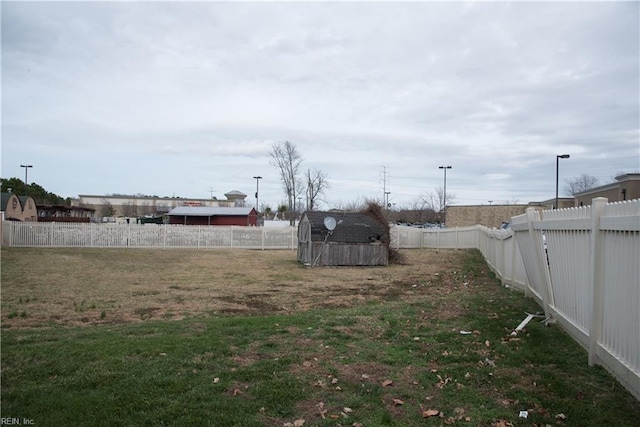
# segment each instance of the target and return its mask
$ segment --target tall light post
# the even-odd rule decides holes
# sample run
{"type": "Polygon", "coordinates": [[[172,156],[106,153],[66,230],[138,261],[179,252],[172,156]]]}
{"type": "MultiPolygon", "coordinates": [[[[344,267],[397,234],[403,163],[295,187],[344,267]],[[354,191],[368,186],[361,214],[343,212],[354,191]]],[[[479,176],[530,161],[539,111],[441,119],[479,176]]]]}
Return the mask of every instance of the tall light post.
{"type": "Polygon", "coordinates": [[[570,158],[570,154],[564,154],[560,155],[556,155],[556,177],[555,198],[555,204],[554,209],[558,209],[558,194],[559,174],[559,159],[563,159],[570,158]]]}
{"type": "Polygon", "coordinates": [[[22,165],[22,164],[19,166],[25,168],[25,179],[24,183],[25,187],[25,194],[23,195],[27,196],[28,180],[28,168],[32,168],[34,166],[30,165],[22,165]]]}
{"type": "Polygon", "coordinates": [[[259,199],[259,180],[263,178],[260,176],[255,176],[252,178],[256,179],[256,191],[255,195],[256,201],[256,214],[258,213],[259,209],[259,203],[258,205],[259,199]]]}
{"type": "Polygon", "coordinates": [[[443,193],[444,191],[443,198],[443,223],[446,227],[446,205],[447,201],[446,194],[446,181],[447,169],[452,169],[452,166],[439,166],[439,169],[443,169],[444,171],[444,188],[443,193]]]}

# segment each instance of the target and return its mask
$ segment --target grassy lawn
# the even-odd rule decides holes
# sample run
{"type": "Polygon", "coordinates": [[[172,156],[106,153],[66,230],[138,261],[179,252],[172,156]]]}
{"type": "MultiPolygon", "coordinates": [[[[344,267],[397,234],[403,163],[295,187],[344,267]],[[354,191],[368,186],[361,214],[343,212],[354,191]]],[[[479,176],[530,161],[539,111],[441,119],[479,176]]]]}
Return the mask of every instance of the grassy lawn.
{"type": "Polygon", "coordinates": [[[515,339],[509,334],[528,313],[540,309],[518,292],[502,288],[487,269],[478,251],[404,251],[407,263],[383,268],[334,268],[306,269],[296,263],[294,251],[161,251],[2,249],[2,397],[2,417],[29,419],[37,426],[192,425],[233,426],[300,426],[348,426],[421,425],[518,426],[636,426],[640,417],[640,404],[600,367],[587,367],[587,353],[556,326],[547,327],[534,321],[515,339]]]}

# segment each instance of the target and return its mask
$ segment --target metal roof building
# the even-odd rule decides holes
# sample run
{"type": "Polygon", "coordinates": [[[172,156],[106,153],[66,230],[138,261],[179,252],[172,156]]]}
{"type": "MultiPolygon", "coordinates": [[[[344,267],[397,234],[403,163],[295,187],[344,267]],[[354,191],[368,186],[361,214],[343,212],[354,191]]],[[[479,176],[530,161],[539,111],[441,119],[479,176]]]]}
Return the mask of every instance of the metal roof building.
{"type": "Polygon", "coordinates": [[[244,207],[221,207],[191,206],[179,206],[168,212],[169,224],[196,225],[220,225],[255,226],[257,222],[257,215],[254,208],[244,207]]]}

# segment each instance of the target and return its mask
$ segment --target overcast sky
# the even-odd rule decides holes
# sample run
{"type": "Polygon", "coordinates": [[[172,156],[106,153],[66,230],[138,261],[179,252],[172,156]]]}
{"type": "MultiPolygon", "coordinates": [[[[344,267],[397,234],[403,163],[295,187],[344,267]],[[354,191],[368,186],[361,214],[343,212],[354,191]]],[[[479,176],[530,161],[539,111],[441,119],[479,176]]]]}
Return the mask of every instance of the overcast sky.
{"type": "Polygon", "coordinates": [[[640,91],[639,2],[508,3],[504,2],[319,3],[299,2],[222,3],[218,2],[2,2],[2,177],[25,177],[21,164],[31,164],[28,179],[65,198],[85,194],[137,194],[207,198],[235,190],[248,194],[247,203],[255,203],[256,175],[260,175],[260,201],[275,207],[285,199],[277,169],[269,164],[272,144],[287,140],[295,144],[304,159],[301,168],[325,171],[330,183],[323,206],[328,208],[382,196],[384,179],[391,202],[403,207],[444,185],[442,165],[453,166],[447,173],[447,192],[455,194],[455,204],[526,203],[555,197],[556,154],[572,156],[560,161],[560,190],[566,180],[587,173],[608,184],[617,173],[640,171],[640,91]]]}

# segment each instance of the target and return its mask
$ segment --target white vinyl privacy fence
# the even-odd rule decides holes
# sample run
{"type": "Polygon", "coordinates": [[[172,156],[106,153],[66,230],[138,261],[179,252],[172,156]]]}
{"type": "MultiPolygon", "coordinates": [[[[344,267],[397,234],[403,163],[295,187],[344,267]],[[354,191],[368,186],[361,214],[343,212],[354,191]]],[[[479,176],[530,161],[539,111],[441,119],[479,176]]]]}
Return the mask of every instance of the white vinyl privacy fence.
{"type": "MultiPolygon", "coordinates": [[[[399,226],[391,226],[391,246],[395,248],[478,248],[489,265],[506,286],[518,288],[537,301],[548,316],[558,321],[589,353],[589,364],[602,364],[640,400],[640,200],[607,204],[607,199],[594,199],[592,206],[552,211],[527,210],[526,214],[511,218],[511,229],[503,230],[489,229],[482,226],[448,229],[424,229],[399,226]]],[[[198,249],[221,248],[270,249],[297,249],[297,230],[294,226],[285,228],[116,224],[29,223],[2,221],[2,241],[4,246],[43,247],[186,248],[198,249]]]]}
{"type": "Polygon", "coordinates": [[[608,204],[605,198],[596,198],[590,206],[552,211],[527,210],[526,214],[512,218],[512,230],[504,232],[481,228],[480,247],[491,266],[505,279],[534,297],[543,308],[547,316],[558,321],[589,353],[589,363],[602,365],[615,375],[624,386],[640,399],[640,200],[608,204]],[[494,243],[481,243],[489,239],[494,243]],[[512,255],[519,259],[513,260],[512,255]]]}

